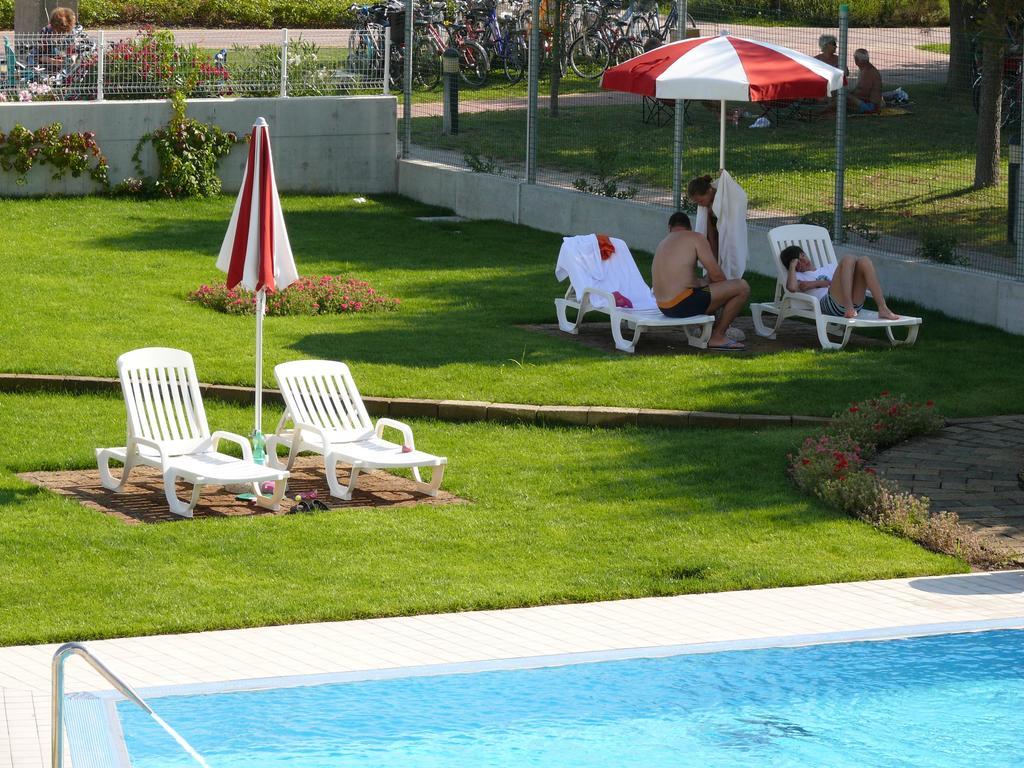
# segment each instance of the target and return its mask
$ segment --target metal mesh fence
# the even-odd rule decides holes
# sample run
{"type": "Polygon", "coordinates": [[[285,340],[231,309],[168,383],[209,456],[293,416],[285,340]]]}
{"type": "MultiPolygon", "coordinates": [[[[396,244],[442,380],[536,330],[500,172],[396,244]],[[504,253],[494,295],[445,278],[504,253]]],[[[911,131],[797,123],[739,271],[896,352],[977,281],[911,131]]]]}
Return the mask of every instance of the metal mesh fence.
{"type": "MultiPolygon", "coordinates": [[[[861,98],[848,101],[844,132],[842,222],[841,240],[908,258],[922,259],[1024,279],[1024,251],[1008,231],[1018,211],[1010,161],[1021,133],[1021,63],[1019,21],[998,32],[996,74],[1001,129],[996,137],[992,109],[985,118],[980,73],[985,26],[968,19],[952,40],[949,27],[853,28],[847,34],[848,92],[861,98]],[[874,68],[881,80],[880,93],[872,95],[857,91],[874,68]],[[985,142],[999,147],[999,160],[993,163],[985,142]],[[868,95],[880,103],[862,107],[868,95]]],[[[560,26],[554,0],[542,2],[536,181],[666,207],[672,206],[674,102],[600,90],[600,76],[605,69],[669,38],[672,9],[638,0],[622,7],[591,0],[563,0],[560,26]]],[[[749,217],[769,225],[802,221],[832,228],[836,209],[837,99],[727,103],[725,166],[749,193],[749,217]]],[[[490,53],[491,70],[483,86],[461,90],[457,133],[444,130],[439,88],[414,90],[412,156],[465,165],[476,171],[521,174],[526,153],[527,82],[504,83],[490,53]]],[[[758,9],[704,2],[693,6],[688,34],[705,36],[725,33],[781,45],[811,55],[828,53],[820,44],[840,36],[839,19],[832,26],[806,24],[777,10],[762,20],[758,9]]],[[[720,102],[686,102],[682,181],[719,171],[720,102]]]]}
{"type": "Polygon", "coordinates": [[[319,96],[382,92],[389,61],[384,27],[368,23],[364,28],[349,30],[239,32],[228,30],[204,33],[200,41],[177,40],[172,32],[148,30],[132,34],[87,34],[79,30],[67,35],[11,35],[4,38],[4,55],[0,68],[0,101],[14,101],[166,98],[179,90],[190,97],[251,96],[319,96]]]}
{"type": "Polygon", "coordinates": [[[527,46],[528,5],[518,2],[483,2],[457,2],[449,8],[445,3],[429,2],[416,5],[413,50],[412,134],[414,146],[411,152],[412,157],[469,167],[475,170],[523,179],[525,167],[528,51],[527,46]],[[446,84],[442,75],[444,52],[449,49],[453,68],[459,72],[446,84]],[[449,109],[445,117],[446,86],[449,109]]]}

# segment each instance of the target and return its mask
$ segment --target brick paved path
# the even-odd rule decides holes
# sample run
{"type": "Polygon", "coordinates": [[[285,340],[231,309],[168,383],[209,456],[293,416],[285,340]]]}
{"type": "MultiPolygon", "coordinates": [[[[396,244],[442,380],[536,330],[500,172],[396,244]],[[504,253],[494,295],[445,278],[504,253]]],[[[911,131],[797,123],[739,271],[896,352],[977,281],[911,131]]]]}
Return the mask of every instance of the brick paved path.
{"type": "Polygon", "coordinates": [[[1024,547],[1024,490],[1019,485],[1018,474],[1024,466],[1024,414],[980,419],[955,419],[937,435],[912,440],[880,454],[874,464],[880,476],[896,481],[904,490],[931,498],[932,512],[944,510],[956,512],[965,524],[1003,539],[1015,546],[1024,547]]]}

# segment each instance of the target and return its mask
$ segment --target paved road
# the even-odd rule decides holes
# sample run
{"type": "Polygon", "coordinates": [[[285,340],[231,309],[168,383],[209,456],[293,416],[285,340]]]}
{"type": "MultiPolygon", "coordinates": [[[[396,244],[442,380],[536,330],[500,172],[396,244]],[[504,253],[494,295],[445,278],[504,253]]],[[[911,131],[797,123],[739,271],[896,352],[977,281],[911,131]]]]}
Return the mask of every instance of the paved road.
{"type": "MultiPolygon", "coordinates": [[[[949,28],[860,28],[849,30],[849,51],[863,47],[870,51],[874,63],[881,71],[886,82],[906,86],[915,83],[944,80],[948,56],[916,49],[922,43],[949,43],[949,28]]],[[[812,54],[817,53],[817,38],[822,33],[836,30],[818,27],[768,27],[751,25],[710,23],[697,19],[698,26],[703,34],[717,34],[723,31],[783,45],[812,54]]],[[[175,29],[175,38],[181,44],[196,44],[205,48],[229,48],[233,45],[254,45],[279,43],[282,38],[282,30],[236,29],[175,29]]],[[[344,45],[348,39],[348,30],[340,29],[290,30],[292,40],[298,37],[326,46],[344,45]]],[[[107,40],[117,40],[133,36],[137,32],[132,29],[104,29],[107,40]]],[[[5,30],[0,35],[11,35],[5,30]]]]}

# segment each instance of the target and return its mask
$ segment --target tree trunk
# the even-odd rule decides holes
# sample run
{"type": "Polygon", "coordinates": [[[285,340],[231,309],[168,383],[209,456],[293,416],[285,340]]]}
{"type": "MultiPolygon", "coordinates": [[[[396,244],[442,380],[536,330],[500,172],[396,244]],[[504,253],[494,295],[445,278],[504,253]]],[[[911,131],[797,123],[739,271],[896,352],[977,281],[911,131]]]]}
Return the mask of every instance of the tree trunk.
{"type": "Polygon", "coordinates": [[[564,27],[562,22],[563,0],[552,0],[554,7],[554,16],[555,22],[552,27],[552,51],[549,111],[549,116],[556,119],[559,115],[559,98],[561,74],[561,68],[560,63],[564,46],[564,27]]]}
{"type": "Polygon", "coordinates": [[[972,86],[975,74],[970,41],[969,19],[975,9],[972,0],[949,0],[950,40],[950,47],[947,77],[947,87],[952,91],[958,93],[967,93],[972,86]]]}
{"type": "Polygon", "coordinates": [[[1005,40],[1002,35],[992,33],[993,23],[986,23],[983,32],[981,82],[978,116],[974,188],[979,189],[997,184],[999,180],[1000,162],[1000,134],[1003,68],[1003,59],[1005,52],[1005,40]]]}

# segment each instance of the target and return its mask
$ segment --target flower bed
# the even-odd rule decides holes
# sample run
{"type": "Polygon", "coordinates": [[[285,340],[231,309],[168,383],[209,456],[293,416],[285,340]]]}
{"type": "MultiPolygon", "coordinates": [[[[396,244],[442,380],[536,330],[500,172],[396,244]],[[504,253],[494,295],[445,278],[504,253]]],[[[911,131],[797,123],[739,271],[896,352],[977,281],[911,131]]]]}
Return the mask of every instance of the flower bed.
{"type": "Polygon", "coordinates": [[[959,557],[978,567],[1002,566],[1019,562],[1020,556],[961,524],[956,514],[944,511],[931,515],[929,499],[901,491],[896,484],[879,478],[864,462],[879,451],[915,436],[935,432],[943,426],[945,420],[935,411],[932,401],[920,405],[883,391],[879,397],[850,405],[844,412],[835,415],[830,426],[818,434],[807,438],[796,452],[788,455],[790,476],[800,489],[889,533],[909,538],[930,549],[959,557]]]}
{"type": "MultiPolygon", "coordinates": [[[[368,282],[351,277],[326,275],[321,277],[302,277],[284,290],[267,294],[267,314],[273,316],[296,315],[340,314],[362,312],[393,311],[399,308],[400,299],[386,296],[377,292],[368,282]]],[[[238,287],[229,290],[225,284],[213,285],[203,285],[187,295],[189,300],[227,314],[254,314],[256,301],[255,293],[238,287]]]]}

